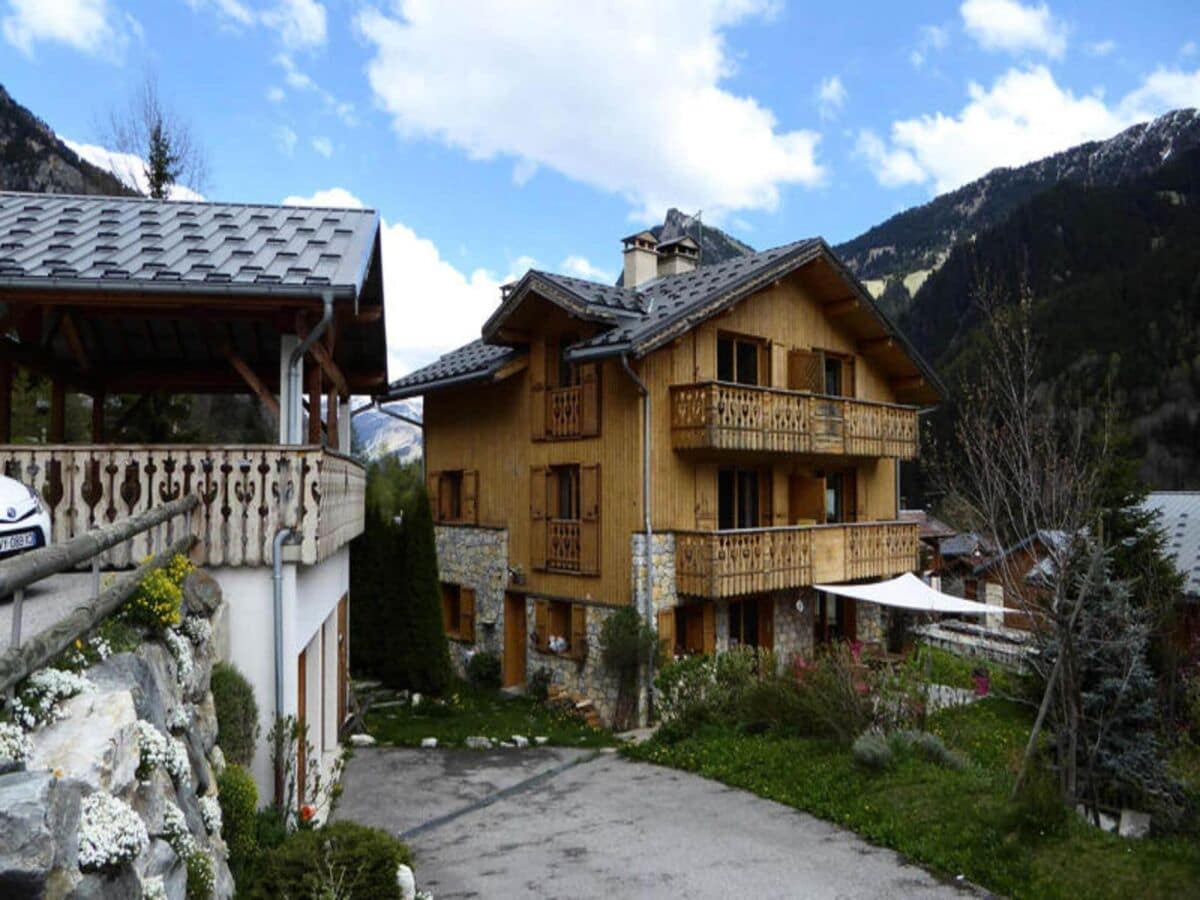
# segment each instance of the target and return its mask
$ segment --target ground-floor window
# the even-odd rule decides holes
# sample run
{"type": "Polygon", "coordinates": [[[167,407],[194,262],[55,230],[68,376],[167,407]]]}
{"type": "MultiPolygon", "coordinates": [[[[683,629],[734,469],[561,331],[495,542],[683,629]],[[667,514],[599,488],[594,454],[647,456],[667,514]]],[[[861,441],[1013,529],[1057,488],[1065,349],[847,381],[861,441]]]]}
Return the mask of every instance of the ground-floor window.
{"type": "Polygon", "coordinates": [[[856,616],[857,608],[854,600],[818,591],[814,607],[814,636],[816,643],[831,643],[843,640],[852,641],[857,640],[856,616]]]}
{"type": "Polygon", "coordinates": [[[535,602],[535,618],[534,641],[537,651],[581,659],[587,652],[587,639],[586,626],[587,606],[563,600],[540,600],[535,602]]]}
{"type": "Polygon", "coordinates": [[[730,602],[728,606],[728,644],[730,649],[741,646],[771,649],[773,644],[773,599],[768,597],[752,597],[730,602]]]}
{"type": "Polygon", "coordinates": [[[474,642],[474,617],[475,593],[473,589],[456,584],[443,582],[441,586],[442,607],[445,632],[450,639],[474,642]]]}

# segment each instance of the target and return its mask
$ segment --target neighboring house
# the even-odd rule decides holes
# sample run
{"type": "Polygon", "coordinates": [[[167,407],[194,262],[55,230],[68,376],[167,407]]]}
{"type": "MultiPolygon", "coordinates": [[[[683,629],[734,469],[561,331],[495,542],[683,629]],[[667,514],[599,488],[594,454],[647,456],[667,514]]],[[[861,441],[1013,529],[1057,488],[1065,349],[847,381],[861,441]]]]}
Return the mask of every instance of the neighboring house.
{"type": "Polygon", "coordinates": [[[931,586],[939,590],[944,562],[941,549],[943,542],[958,535],[957,531],[949,525],[934,516],[926,510],[900,510],[900,521],[917,523],[918,535],[921,545],[920,569],[930,580],[931,586]]]}
{"type": "MultiPolygon", "coordinates": [[[[267,735],[276,712],[303,720],[317,759],[299,753],[298,768],[330,764],[338,755],[338,731],[347,708],[349,543],[364,527],[364,470],[349,456],[349,395],[376,393],[387,383],[378,215],[370,211],[162,201],[125,198],[0,193],[0,462],[5,473],[37,488],[51,510],[55,541],[191,492],[202,501],[189,523],[199,540],[192,559],[217,578],[230,605],[226,654],[251,679],[260,711],[262,737],[253,768],[263,799],[270,798],[273,782],[267,735]],[[280,418],[279,442],[267,445],[116,445],[105,439],[105,397],[157,392],[254,395],[280,418]],[[10,444],[12,382],[17,367],[41,375],[52,383],[47,445],[10,444]],[[70,390],[92,397],[91,441],[66,444],[65,395],[70,390]],[[281,613],[277,645],[273,604],[278,599],[281,613]],[[273,564],[279,564],[279,596],[273,592],[273,564]]],[[[108,564],[126,566],[151,552],[149,538],[109,553],[108,564]]]]}
{"type": "Polygon", "coordinates": [[[599,629],[613,610],[632,604],[654,625],[664,646],[673,653],[714,652],[737,644],[772,647],[784,657],[811,652],[815,641],[883,638],[879,607],[813,594],[809,585],[875,579],[913,570],[918,564],[918,526],[898,519],[898,462],[918,455],[917,409],[939,401],[936,377],[822,240],[815,238],[698,269],[695,243],[685,237],[661,245],[646,231],[625,239],[623,288],[533,270],[502,290],[501,302],[476,341],[391,384],[391,399],[424,395],[426,473],[435,512],[447,631],[463,651],[484,648],[502,654],[504,684],[517,686],[542,667],[610,712],[611,683],[599,665],[599,629]]]}
{"type": "Polygon", "coordinates": [[[1053,554],[1066,550],[1067,534],[1057,530],[1039,530],[974,567],[971,573],[972,579],[965,582],[968,593],[974,593],[974,600],[1021,611],[994,617],[988,615],[989,623],[1024,630],[1033,630],[1033,619],[1027,611],[1039,607],[1045,598],[1048,580],[1053,573],[1053,554]]]}
{"type": "Polygon", "coordinates": [[[1147,495],[1144,506],[1160,513],[1160,524],[1167,537],[1166,549],[1184,580],[1178,638],[1182,647],[1200,654],[1200,491],[1173,491],[1168,492],[1153,492],[1147,495]]]}

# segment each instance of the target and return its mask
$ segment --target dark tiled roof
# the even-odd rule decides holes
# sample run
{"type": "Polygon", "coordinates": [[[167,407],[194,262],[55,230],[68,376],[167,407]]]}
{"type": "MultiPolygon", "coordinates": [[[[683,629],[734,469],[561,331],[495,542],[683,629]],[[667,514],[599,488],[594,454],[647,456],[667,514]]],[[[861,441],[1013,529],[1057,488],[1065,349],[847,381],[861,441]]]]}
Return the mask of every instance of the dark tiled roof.
{"type": "Polygon", "coordinates": [[[553,273],[531,270],[535,274],[552,282],[563,289],[572,293],[588,304],[608,310],[640,315],[645,313],[646,297],[641,292],[613,285],[608,285],[553,273]]]}
{"type": "Polygon", "coordinates": [[[1200,492],[1179,491],[1175,492],[1153,492],[1148,495],[1144,504],[1147,508],[1159,511],[1161,515],[1160,524],[1166,535],[1167,541],[1166,549],[1174,561],[1176,568],[1185,580],[1183,593],[1193,600],[1200,600],[1200,492]]]}
{"type": "Polygon", "coordinates": [[[0,287],[34,287],[68,285],[77,289],[145,290],[149,283],[174,285],[177,290],[199,292],[317,294],[332,287],[339,295],[357,296],[362,287],[377,239],[379,219],[371,210],[163,201],[140,198],[56,195],[0,192],[0,287]]]}
{"type": "Polygon", "coordinates": [[[411,396],[422,392],[418,389],[435,382],[445,382],[456,380],[484,379],[494,373],[518,352],[511,347],[485,344],[480,339],[444,355],[432,363],[393,382],[389,393],[396,396],[411,396]]]}

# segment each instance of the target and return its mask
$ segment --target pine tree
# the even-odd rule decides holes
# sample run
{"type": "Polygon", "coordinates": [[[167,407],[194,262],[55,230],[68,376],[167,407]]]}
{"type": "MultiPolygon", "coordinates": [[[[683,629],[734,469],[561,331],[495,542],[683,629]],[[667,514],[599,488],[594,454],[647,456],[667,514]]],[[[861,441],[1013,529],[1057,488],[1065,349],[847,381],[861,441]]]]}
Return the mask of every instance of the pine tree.
{"type": "Polygon", "coordinates": [[[180,176],[180,155],[175,152],[172,141],[161,120],[155,120],[151,126],[149,134],[149,145],[147,149],[147,162],[145,173],[148,184],[150,197],[157,199],[167,199],[171,187],[180,176]]]}

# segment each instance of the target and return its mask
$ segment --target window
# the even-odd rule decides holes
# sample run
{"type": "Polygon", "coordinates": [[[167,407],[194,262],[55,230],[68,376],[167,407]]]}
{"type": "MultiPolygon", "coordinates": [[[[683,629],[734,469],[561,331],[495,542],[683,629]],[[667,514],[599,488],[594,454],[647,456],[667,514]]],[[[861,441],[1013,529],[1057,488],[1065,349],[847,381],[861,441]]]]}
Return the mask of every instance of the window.
{"type": "Polygon", "coordinates": [[[824,361],[824,393],[833,396],[842,396],[842,361],[837,358],[827,356],[824,361]]]}
{"type": "Polygon", "coordinates": [[[598,576],[600,557],[600,466],[593,464],[573,464],[547,467],[533,467],[531,471],[530,500],[531,526],[531,567],[535,569],[598,576]]]}
{"type": "Polygon", "coordinates": [[[553,517],[562,520],[574,521],[580,519],[580,468],[576,465],[552,467],[555,495],[555,504],[552,510],[553,517]]]}
{"type": "Polygon", "coordinates": [[[814,619],[815,639],[817,643],[830,643],[842,640],[853,641],[857,640],[856,629],[856,608],[854,600],[818,591],[814,611],[814,619]]]}
{"type": "Polygon", "coordinates": [[[744,338],[727,335],[717,335],[717,381],[751,385],[757,385],[765,382],[766,349],[762,341],[752,338],[744,338]]]}
{"type": "Polygon", "coordinates": [[[854,360],[852,356],[826,351],[820,351],[823,358],[823,393],[830,396],[845,397],[855,397],[854,360]]]}
{"type": "Polygon", "coordinates": [[[446,516],[448,520],[456,521],[462,519],[462,488],[463,474],[461,470],[443,473],[442,491],[445,496],[446,510],[446,516]]]}
{"type": "Polygon", "coordinates": [[[718,469],[718,528],[722,530],[761,527],[769,516],[769,511],[763,508],[761,488],[770,482],[768,478],[760,485],[759,471],[731,467],[718,469]]]}
{"type": "Polygon", "coordinates": [[[830,472],[825,477],[825,521],[830,524],[852,522],[856,520],[856,498],[855,494],[856,476],[852,470],[847,472],[830,472]]]}
{"type": "Polygon", "coordinates": [[[586,629],[587,607],[580,604],[557,600],[540,600],[535,603],[534,615],[535,619],[534,641],[536,648],[540,652],[580,659],[587,655],[587,638],[586,629]]]}
{"type": "Polygon", "coordinates": [[[441,593],[444,628],[446,635],[451,639],[469,642],[474,642],[474,619],[475,591],[457,584],[442,582],[441,593]]]}
{"type": "Polygon", "coordinates": [[[740,646],[758,647],[759,643],[759,607],[758,600],[754,598],[730,602],[728,606],[729,644],[730,649],[740,646]]]}
{"type": "Polygon", "coordinates": [[[431,473],[429,477],[430,501],[434,511],[435,521],[445,523],[475,523],[477,519],[476,499],[478,479],[478,473],[473,470],[456,469],[431,473]]]}
{"type": "Polygon", "coordinates": [[[570,346],[579,340],[576,335],[564,335],[559,342],[547,341],[544,345],[545,354],[542,379],[534,379],[531,384],[531,426],[533,440],[563,440],[597,436],[600,432],[600,399],[601,367],[598,363],[577,363],[568,360],[566,355],[570,346]]]}
{"type": "Polygon", "coordinates": [[[547,374],[548,383],[555,387],[566,387],[580,384],[580,373],[579,366],[566,358],[566,351],[570,346],[578,341],[578,337],[572,334],[562,335],[558,343],[548,345],[547,359],[549,363],[549,370],[547,374]]]}

